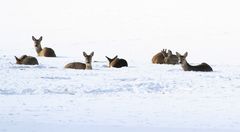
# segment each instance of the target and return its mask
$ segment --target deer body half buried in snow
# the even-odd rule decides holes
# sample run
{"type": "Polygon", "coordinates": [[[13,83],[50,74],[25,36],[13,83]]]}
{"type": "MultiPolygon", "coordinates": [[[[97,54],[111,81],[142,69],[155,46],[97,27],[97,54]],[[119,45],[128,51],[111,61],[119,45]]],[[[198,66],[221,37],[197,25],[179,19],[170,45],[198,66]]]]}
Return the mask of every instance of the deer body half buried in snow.
{"type": "Polygon", "coordinates": [[[213,71],[211,67],[206,63],[202,63],[198,65],[194,66],[192,66],[187,62],[186,58],[188,54],[187,52],[183,55],[182,55],[177,52],[176,53],[179,59],[179,63],[180,63],[184,71],[200,71],[209,72],[213,71]]]}
{"type": "Polygon", "coordinates": [[[65,64],[65,68],[76,69],[83,69],[84,71],[84,69],[88,70],[92,70],[92,58],[94,54],[94,52],[93,52],[89,55],[88,55],[84,52],[83,51],[83,55],[85,58],[85,63],[77,62],[73,62],[66,65],[65,64]]]}
{"type": "Polygon", "coordinates": [[[121,68],[122,67],[128,67],[128,64],[126,60],[125,59],[121,59],[117,57],[119,56],[116,56],[112,59],[106,56],[107,60],[108,58],[109,63],[109,67],[121,68]]]}
{"type": "Polygon", "coordinates": [[[39,64],[36,58],[31,56],[23,55],[19,58],[15,56],[16,62],[16,64],[31,65],[38,65],[39,64]]]}

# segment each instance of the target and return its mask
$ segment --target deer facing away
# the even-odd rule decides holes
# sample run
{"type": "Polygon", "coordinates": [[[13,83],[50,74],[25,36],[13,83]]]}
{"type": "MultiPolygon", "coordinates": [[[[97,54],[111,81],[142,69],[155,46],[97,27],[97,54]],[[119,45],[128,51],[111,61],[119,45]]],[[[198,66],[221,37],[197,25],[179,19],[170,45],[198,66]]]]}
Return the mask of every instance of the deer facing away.
{"type": "Polygon", "coordinates": [[[85,64],[80,62],[73,62],[66,65],[65,66],[64,68],[77,69],[82,69],[85,70],[83,69],[90,70],[92,69],[92,58],[94,54],[94,52],[93,52],[89,55],[88,55],[84,52],[83,51],[83,55],[85,58],[85,64]]]}
{"type": "Polygon", "coordinates": [[[36,58],[31,56],[23,55],[19,58],[15,56],[16,62],[16,64],[33,65],[38,65],[39,64],[36,58]]]}
{"type": "Polygon", "coordinates": [[[34,45],[37,53],[39,57],[40,56],[51,57],[56,57],[56,55],[53,49],[51,48],[46,47],[42,49],[41,45],[42,37],[42,36],[38,39],[36,39],[33,35],[32,37],[33,42],[34,40],[34,45]]]}
{"type": "Polygon", "coordinates": [[[106,56],[104,56],[108,59],[109,63],[109,67],[121,68],[122,67],[128,67],[128,64],[126,60],[124,59],[119,59],[118,56],[116,56],[112,59],[106,56]]]}
{"type": "Polygon", "coordinates": [[[187,52],[183,55],[182,55],[177,52],[176,53],[179,59],[179,63],[180,63],[184,71],[201,71],[208,72],[213,71],[211,67],[206,63],[202,63],[198,65],[194,66],[192,66],[187,62],[186,58],[188,54],[187,52]]]}
{"type": "Polygon", "coordinates": [[[164,60],[165,57],[163,56],[167,56],[166,49],[163,49],[162,51],[153,56],[152,61],[153,64],[164,64],[165,63],[164,60]]]}

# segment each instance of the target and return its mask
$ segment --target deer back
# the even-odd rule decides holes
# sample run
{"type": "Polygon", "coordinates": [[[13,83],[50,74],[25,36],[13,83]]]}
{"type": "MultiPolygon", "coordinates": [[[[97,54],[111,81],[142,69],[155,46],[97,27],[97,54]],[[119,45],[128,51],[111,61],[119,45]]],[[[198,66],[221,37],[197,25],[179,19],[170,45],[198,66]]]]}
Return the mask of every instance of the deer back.
{"type": "Polygon", "coordinates": [[[164,64],[165,63],[164,60],[164,55],[167,55],[166,50],[167,49],[163,49],[163,50],[152,57],[152,63],[155,64],[164,64]]]}
{"type": "Polygon", "coordinates": [[[16,59],[16,64],[32,65],[38,65],[39,64],[37,59],[36,58],[31,56],[24,55],[18,59],[19,58],[15,57],[16,59]]]}
{"type": "Polygon", "coordinates": [[[128,67],[128,64],[126,60],[124,59],[118,59],[114,60],[111,64],[111,67],[119,68],[124,67],[128,67]]]}
{"type": "Polygon", "coordinates": [[[124,59],[119,59],[118,56],[116,56],[112,59],[106,56],[107,60],[108,58],[109,63],[109,67],[121,68],[122,67],[128,67],[128,64],[126,60],[124,59]]]}
{"type": "Polygon", "coordinates": [[[66,67],[63,68],[77,69],[86,69],[86,64],[79,62],[73,62],[71,63],[70,63],[64,66],[66,67]]]}
{"type": "Polygon", "coordinates": [[[190,70],[193,71],[213,71],[213,68],[212,70],[211,66],[206,63],[202,63],[200,64],[195,66],[191,66],[190,70]]]}
{"type": "Polygon", "coordinates": [[[45,48],[41,50],[38,54],[39,56],[52,57],[56,57],[56,55],[53,49],[51,48],[49,48],[45,47],[45,48]]]}

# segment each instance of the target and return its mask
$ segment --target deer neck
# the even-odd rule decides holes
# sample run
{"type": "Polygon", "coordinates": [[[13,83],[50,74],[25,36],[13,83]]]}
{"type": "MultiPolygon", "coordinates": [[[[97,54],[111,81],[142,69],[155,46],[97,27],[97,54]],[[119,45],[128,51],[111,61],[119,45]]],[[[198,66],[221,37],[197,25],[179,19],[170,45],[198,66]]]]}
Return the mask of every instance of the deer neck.
{"type": "Polygon", "coordinates": [[[92,67],[91,63],[86,63],[86,68],[84,69],[91,70],[92,68],[92,67]]]}
{"type": "Polygon", "coordinates": [[[184,60],[181,65],[184,71],[189,71],[191,66],[186,60],[184,60]]]}
{"type": "Polygon", "coordinates": [[[42,47],[40,46],[35,48],[37,53],[39,54],[42,50],[42,47]]]}

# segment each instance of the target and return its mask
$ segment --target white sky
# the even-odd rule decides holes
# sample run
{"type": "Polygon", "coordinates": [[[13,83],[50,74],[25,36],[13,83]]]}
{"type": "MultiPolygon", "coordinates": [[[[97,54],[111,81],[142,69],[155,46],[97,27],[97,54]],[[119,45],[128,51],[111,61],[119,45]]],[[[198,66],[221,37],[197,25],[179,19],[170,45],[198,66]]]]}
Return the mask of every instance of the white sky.
{"type": "MultiPolygon", "coordinates": [[[[240,41],[240,1],[236,0],[146,0],[123,0],[119,1],[113,0],[6,0],[1,2],[0,9],[0,14],[1,18],[0,25],[0,32],[1,36],[0,45],[12,45],[5,47],[10,48],[16,45],[21,45],[28,47],[31,43],[31,36],[34,35],[38,36],[43,35],[45,39],[45,43],[51,43],[50,46],[60,47],[64,47],[70,44],[90,43],[94,43],[105,47],[104,43],[112,44],[120,44],[122,41],[128,45],[134,44],[139,46],[129,51],[141,52],[146,51],[152,54],[164,48],[169,48],[175,51],[190,51],[194,52],[199,51],[199,53],[203,51],[209,54],[216,54],[215,57],[223,54],[227,54],[226,58],[231,57],[231,52],[238,52],[240,41]]],[[[240,58],[235,56],[235,60],[240,58]]]]}

